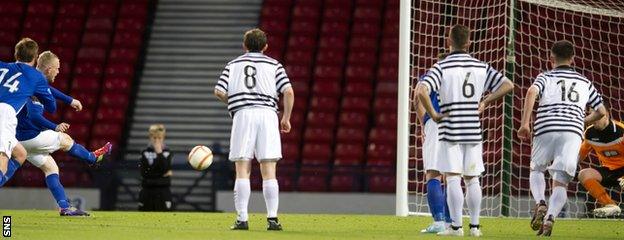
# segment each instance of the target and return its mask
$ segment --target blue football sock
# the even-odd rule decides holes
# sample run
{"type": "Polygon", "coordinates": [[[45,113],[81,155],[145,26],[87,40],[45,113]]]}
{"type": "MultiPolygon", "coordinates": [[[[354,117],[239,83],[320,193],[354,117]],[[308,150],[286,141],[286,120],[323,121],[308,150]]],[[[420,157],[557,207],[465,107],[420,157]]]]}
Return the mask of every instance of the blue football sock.
{"type": "Polygon", "coordinates": [[[1,170],[0,173],[0,187],[2,187],[5,183],[7,181],[3,172],[1,170]]]}
{"type": "Polygon", "coordinates": [[[430,179],[427,183],[427,198],[429,206],[433,219],[437,222],[445,220],[444,215],[444,211],[446,199],[444,198],[444,194],[441,185],[440,181],[436,179],[430,179]]]}
{"type": "Polygon", "coordinates": [[[55,173],[56,174],[51,174],[46,177],[45,181],[48,188],[54,197],[57,202],[57,203],[60,208],[69,208],[70,206],[69,202],[65,194],[64,188],[60,182],[59,175],[55,173]]]}
{"type": "Polygon", "coordinates": [[[92,164],[96,162],[96,158],[94,153],[90,152],[83,146],[79,144],[75,143],[74,143],[70,149],[69,148],[68,154],[73,157],[77,158],[90,164],[92,164]]]}
{"type": "Polygon", "coordinates": [[[21,166],[18,161],[12,158],[10,159],[9,159],[7,171],[4,175],[5,181],[6,182],[8,182],[12,177],[15,173],[21,166]]]}

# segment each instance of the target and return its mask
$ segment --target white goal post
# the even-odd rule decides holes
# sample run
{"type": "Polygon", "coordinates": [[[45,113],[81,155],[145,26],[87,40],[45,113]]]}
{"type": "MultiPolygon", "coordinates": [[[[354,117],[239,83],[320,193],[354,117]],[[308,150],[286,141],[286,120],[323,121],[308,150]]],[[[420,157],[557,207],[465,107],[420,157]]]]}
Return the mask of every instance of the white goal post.
{"type": "MultiPolygon", "coordinates": [[[[516,137],[524,96],[537,74],[550,68],[548,61],[550,45],[555,41],[564,39],[572,41],[576,47],[575,68],[590,79],[602,94],[605,102],[609,104],[612,117],[616,120],[624,120],[624,82],[619,79],[624,76],[624,1],[614,0],[400,0],[400,14],[397,133],[396,216],[429,215],[426,197],[426,189],[421,154],[421,128],[416,124],[414,111],[411,107],[412,90],[419,76],[425,73],[437,60],[437,54],[445,50],[445,37],[451,26],[459,23],[472,28],[472,41],[471,54],[502,72],[516,84],[515,90],[502,101],[488,108],[483,115],[482,125],[484,132],[484,159],[486,170],[482,177],[483,197],[482,216],[528,217],[533,204],[528,185],[530,154],[530,143],[519,141],[516,137]]],[[[576,180],[570,184],[568,191],[569,199],[563,214],[568,217],[588,217],[588,212],[596,206],[594,200],[576,180]]],[[[580,162],[579,169],[599,164],[593,156],[580,162]]],[[[610,193],[616,202],[622,202],[622,195],[619,189],[611,189],[610,193]]]]}

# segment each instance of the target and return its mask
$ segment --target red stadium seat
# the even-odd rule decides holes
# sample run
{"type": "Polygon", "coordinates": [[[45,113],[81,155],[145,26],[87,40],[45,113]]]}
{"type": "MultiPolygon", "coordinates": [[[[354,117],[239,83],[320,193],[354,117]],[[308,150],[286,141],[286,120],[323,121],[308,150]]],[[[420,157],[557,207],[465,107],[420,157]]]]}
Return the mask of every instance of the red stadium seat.
{"type": "MultiPolygon", "coordinates": [[[[145,19],[147,15],[149,6],[148,1],[122,1],[122,5],[120,9],[119,16],[122,17],[127,17],[141,19],[145,19]]],[[[152,3],[154,4],[153,0],[152,3]]]]}
{"type": "Polygon", "coordinates": [[[383,5],[386,0],[357,0],[356,2],[356,6],[371,7],[380,9],[383,5]]]}
{"type": "MultiPolygon", "coordinates": [[[[374,77],[374,69],[373,67],[377,61],[377,56],[374,48],[369,49],[351,50],[347,59],[347,61],[351,66],[355,67],[359,67],[369,69],[366,73],[370,77],[374,77]]],[[[357,70],[362,70],[361,68],[357,70]]]]}
{"type": "Polygon", "coordinates": [[[92,93],[85,92],[81,90],[78,90],[77,93],[72,93],[73,97],[81,102],[84,108],[88,109],[92,109],[96,107],[97,102],[98,98],[92,93]]]}
{"type": "Polygon", "coordinates": [[[128,104],[128,95],[125,93],[106,92],[106,93],[101,94],[100,101],[100,106],[105,107],[115,107],[126,108],[128,104]]]}
{"type": "Polygon", "coordinates": [[[13,16],[0,16],[0,21],[2,21],[3,25],[3,31],[13,32],[16,36],[18,31],[21,31],[22,24],[21,20],[17,17],[13,16]]]}
{"type": "Polygon", "coordinates": [[[45,33],[49,32],[52,28],[52,21],[51,17],[43,17],[35,15],[37,16],[35,17],[31,17],[27,18],[24,20],[23,29],[24,31],[41,32],[45,33]]]}
{"type": "Polygon", "coordinates": [[[356,5],[357,6],[354,12],[354,18],[355,22],[379,22],[381,19],[381,8],[371,7],[356,5]]]}
{"type": "Polygon", "coordinates": [[[317,79],[324,79],[341,80],[343,76],[343,72],[341,67],[339,66],[325,65],[319,65],[321,66],[316,66],[314,72],[314,77],[317,79]]]}
{"type": "Polygon", "coordinates": [[[287,74],[292,83],[293,82],[303,82],[307,83],[310,81],[311,77],[311,73],[310,66],[293,64],[294,65],[287,65],[285,66],[287,74]]]}
{"type": "Polygon", "coordinates": [[[373,81],[375,75],[374,72],[374,68],[370,67],[372,64],[370,66],[362,65],[351,65],[347,67],[346,72],[346,77],[348,82],[367,82],[369,83],[373,81]]]}
{"type": "Polygon", "coordinates": [[[104,80],[104,90],[107,92],[116,92],[123,93],[127,94],[130,90],[131,89],[132,79],[131,79],[127,77],[106,77],[104,80]]]}
{"type": "Polygon", "coordinates": [[[367,97],[372,95],[373,91],[373,87],[371,83],[369,82],[348,82],[345,87],[345,96],[362,97],[367,97]]]}
{"type": "Polygon", "coordinates": [[[316,21],[319,19],[320,15],[320,5],[309,5],[305,4],[307,5],[299,5],[294,7],[292,11],[292,20],[293,22],[302,21],[316,21]]]}
{"type": "MultiPolygon", "coordinates": [[[[319,40],[319,48],[324,50],[325,51],[329,50],[342,51],[343,55],[345,52],[346,47],[347,49],[347,44],[346,37],[336,36],[330,34],[330,35],[326,36],[322,36],[319,40]]],[[[323,51],[319,51],[319,55],[321,52],[323,51]]]]}
{"type": "Polygon", "coordinates": [[[393,166],[394,162],[397,159],[385,158],[369,158],[366,163],[366,167],[369,168],[390,168],[393,166]]]}
{"type": "Polygon", "coordinates": [[[304,137],[304,141],[306,144],[311,143],[328,143],[332,142],[334,137],[333,128],[307,128],[305,131],[304,137]]]}
{"type": "Polygon", "coordinates": [[[59,175],[60,180],[66,188],[67,187],[76,187],[78,184],[78,173],[75,171],[62,171],[59,175]]]}
{"type": "Polygon", "coordinates": [[[345,52],[343,49],[321,49],[323,50],[319,50],[316,56],[316,63],[320,65],[333,65],[340,66],[344,64],[346,59],[345,52]]]}
{"type": "Polygon", "coordinates": [[[397,106],[397,99],[395,98],[376,98],[374,102],[374,109],[376,113],[385,112],[396,112],[397,106]]]}
{"type": "Polygon", "coordinates": [[[313,91],[314,96],[317,96],[321,97],[325,96],[330,97],[339,97],[341,93],[342,90],[338,81],[316,81],[313,86],[313,91]]]}
{"type": "Polygon", "coordinates": [[[317,45],[315,37],[306,35],[295,35],[293,36],[291,35],[288,41],[288,49],[309,50],[314,50],[315,46],[317,45]]]}
{"type": "Polygon", "coordinates": [[[320,96],[318,97],[313,97],[310,103],[310,110],[313,111],[324,112],[335,113],[338,109],[338,103],[339,99],[338,96],[330,96],[326,97],[320,96]]]}
{"type": "Polygon", "coordinates": [[[366,125],[360,125],[360,128],[354,128],[340,127],[337,132],[336,137],[338,143],[355,143],[357,144],[364,143],[366,139],[366,131],[362,127],[366,125]]]}
{"type": "Polygon", "coordinates": [[[396,128],[397,120],[397,113],[383,112],[382,113],[376,114],[375,117],[375,125],[378,126],[385,126],[391,128],[396,128]]]}
{"type": "Polygon", "coordinates": [[[300,155],[299,145],[298,144],[286,143],[282,143],[282,159],[280,162],[280,166],[285,165],[293,165],[297,163],[299,161],[300,155]]]}
{"type": "Polygon", "coordinates": [[[139,53],[139,49],[127,48],[114,48],[110,50],[109,57],[109,61],[123,63],[130,63],[134,64],[137,62],[139,53]]]}
{"type": "Polygon", "coordinates": [[[111,32],[113,29],[114,24],[113,23],[113,19],[109,18],[101,17],[90,17],[86,22],[85,29],[90,32],[92,31],[107,32],[111,32]]]}
{"type": "Polygon", "coordinates": [[[140,33],[144,33],[143,32],[145,28],[145,23],[144,25],[145,20],[140,18],[119,18],[116,24],[116,30],[119,31],[135,31],[140,33]]]}
{"type": "Polygon", "coordinates": [[[368,177],[368,190],[371,192],[376,192],[391,193],[396,191],[395,187],[396,181],[396,177],[391,175],[373,175],[368,177]]]}
{"type": "Polygon", "coordinates": [[[100,47],[108,47],[108,46],[110,42],[110,35],[109,33],[101,32],[88,32],[83,35],[82,41],[83,45],[83,46],[100,47]]]}
{"type": "Polygon", "coordinates": [[[116,48],[120,47],[133,48],[138,48],[142,45],[143,39],[143,38],[142,34],[136,32],[126,31],[117,31],[115,34],[113,41],[115,49],[116,48]]]}
{"type": "Polygon", "coordinates": [[[89,7],[89,15],[93,17],[108,17],[112,18],[116,16],[117,10],[117,1],[97,0],[96,1],[92,1],[89,7]]]}
{"type": "Polygon", "coordinates": [[[348,22],[339,22],[333,21],[335,22],[323,22],[321,26],[321,35],[324,36],[334,36],[343,38],[347,38],[346,37],[350,31],[348,22]]]}
{"type": "Polygon", "coordinates": [[[112,123],[114,124],[106,123],[97,123],[93,125],[92,132],[92,136],[93,138],[114,139],[119,139],[121,136],[123,130],[122,125],[123,124],[118,124],[112,123]]]}
{"type": "Polygon", "coordinates": [[[368,112],[370,108],[370,101],[368,98],[358,97],[344,97],[342,101],[342,110],[347,111],[351,111],[358,112],[356,111],[363,112],[368,112]]]}
{"type": "MultiPolygon", "coordinates": [[[[52,36],[50,43],[51,46],[68,47],[72,47],[72,55],[75,50],[74,47],[79,46],[80,42],[80,32],[68,31],[55,31],[52,36]]],[[[70,59],[73,59],[73,55],[72,58],[70,59]]]]}
{"type": "Polygon", "coordinates": [[[376,144],[372,143],[374,144],[369,144],[367,150],[367,155],[369,159],[372,158],[395,159],[396,148],[394,145],[390,145],[376,144]]]}
{"type": "Polygon", "coordinates": [[[363,126],[367,126],[368,124],[368,114],[366,113],[361,112],[341,111],[339,119],[339,125],[343,127],[356,127],[360,128],[363,126]]]}
{"type": "Polygon", "coordinates": [[[44,176],[43,172],[37,168],[31,165],[27,166],[29,167],[24,167],[15,173],[15,183],[17,186],[28,187],[45,187],[45,183],[44,176]]]}
{"type": "Polygon", "coordinates": [[[292,4],[293,0],[266,0],[263,3],[265,8],[266,7],[272,7],[276,6],[285,7],[290,7],[292,4]]]}
{"type": "Polygon", "coordinates": [[[67,31],[78,32],[82,31],[83,25],[83,21],[81,18],[69,17],[64,17],[60,18],[57,18],[56,21],[55,27],[55,31],[67,31]]]}
{"type": "Polygon", "coordinates": [[[381,82],[383,83],[378,83],[376,88],[375,89],[375,96],[377,97],[388,98],[397,97],[398,93],[398,85],[399,84],[395,83],[381,82]]]}
{"type": "MultiPolygon", "coordinates": [[[[16,31],[10,30],[6,31],[4,30],[0,30],[0,45],[3,45],[10,46],[16,43],[17,41],[17,36],[16,31]]],[[[0,20],[1,22],[1,18],[0,20]]]]}
{"type": "MultiPolygon", "coordinates": [[[[82,112],[89,113],[84,110],[80,112],[68,111],[67,111],[65,115],[65,122],[69,123],[70,124],[70,128],[69,128],[67,133],[76,141],[80,143],[81,142],[85,142],[89,137],[89,131],[90,131],[88,122],[86,123],[79,121],[78,119],[74,120],[71,116],[74,116],[81,115],[82,112]]],[[[84,116],[90,118],[91,120],[91,118],[90,114],[89,116],[84,116]]]]}
{"type": "Polygon", "coordinates": [[[306,50],[290,50],[286,53],[285,58],[287,66],[288,65],[293,64],[305,66],[310,66],[312,62],[314,52],[312,51],[306,50]]]}
{"type": "Polygon", "coordinates": [[[96,93],[99,91],[100,85],[99,78],[97,77],[85,76],[76,76],[72,82],[72,92],[79,92],[96,93]]]}
{"type": "Polygon", "coordinates": [[[335,192],[342,192],[359,191],[360,186],[359,182],[360,182],[358,178],[354,175],[350,174],[337,174],[339,175],[334,174],[331,178],[330,183],[330,191],[335,192]]]}
{"type": "Polygon", "coordinates": [[[286,36],[288,32],[289,26],[287,21],[278,20],[270,19],[266,19],[261,22],[261,29],[267,33],[268,35],[281,36],[286,36]]]}
{"type": "Polygon", "coordinates": [[[351,16],[351,9],[347,7],[348,8],[340,7],[326,7],[323,12],[323,20],[326,21],[344,22],[348,22],[350,20],[351,16]]]}
{"type": "Polygon", "coordinates": [[[385,126],[379,126],[372,129],[371,130],[369,136],[369,142],[375,144],[383,144],[392,145],[396,143],[396,129],[389,128],[385,126]]]}
{"type": "Polygon", "coordinates": [[[78,76],[88,76],[97,77],[101,76],[102,72],[102,68],[101,64],[97,64],[89,62],[78,62],[75,66],[74,73],[78,76]]]}
{"type": "Polygon", "coordinates": [[[299,177],[297,189],[300,191],[305,192],[323,192],[327,190],[327,176],[325,175],[302,175],[299,177]]]}
{"type": "Polygon", "coordinates": [[[63,1],[60,1],[57,13],[60,16],[68,17],[68,16],[80,18],[84,17],[86,14],[86,6],[87,2],[85,1],[61,0],[63,1]]]}
{"type": "Polygon", "coordinates": [[[261,14],[261,18],[263,19],[267,19],[267,18],[284,21],[287,21],[290,15],[290,11],[287,11],[290,9],[280,6],[272,6],[268,7],[263,7],[261,14]]]}
{"type": "Polygon", "coordinates": [[[302,165],[312,166],[313,165],[328,165],[330,160],[331,154],[331,146],[328,142],[323,144],[306,144],[303,149],[302,156],[302,165]]]}
{"type": "Polygon", "coordinates": [[[55,8],[54,4],[55,4],[53,0],[31,0],[28,5],[27,12],[28,16],[39,16],[50,17],[54,14],[55,8]]]}
{"type": "Polygon", "coordinates": [[[125,109],[124,109],[117,107],[100,107],[96,113],[96,119],[99,123],[100,122],[119,123],[125,120],[125,109]]]}
{"type": "Polygon", "coordinates": [[[27,37],[32,39],[38,43],[40,49],[46,49],[49,41],[47,32],[42,31],[34,30],[26,30],[22,32],[21,37],[22,38],[27,37]]]}
{"type": "Polygon", "coordinates": [[[23,1],[17,0],[3,0],[5,1],[0,1],[0,12],[5,16],[10,17],[12,18],[21,16],[23,14],[24,6],[23,1]]]}
{"type": "Polygon", "coordinates": [[[363,36],[374,37],[378,37],[380,33],[380,26],[379,22],[355,22],[353,26],[351,32],[354,36],[363,36]]]}
{"type": "Polygon", "coordinates": [[[349,143],[347,144],[343,143],[339,143],[336,147],[335,152],[335,157],[334,166],[359,166],[362,164],[364,156],[364,147],[360,144],[353,144],[349,143]]]}
{"type": "Polygon", "coordinates": [[[103,63],[106,59],[106,48],[100,47],[82,47],[78,52],[77,56],[77,60],[81,62],[88,62],[103,63]]]}
{"type": "Polygon", "coordinates": [[[111,63],[113,64],[109,64],[106,68],[106,75],[109,77],[132,77],[134,73],[134,64],[122,63],[111,63]]]}

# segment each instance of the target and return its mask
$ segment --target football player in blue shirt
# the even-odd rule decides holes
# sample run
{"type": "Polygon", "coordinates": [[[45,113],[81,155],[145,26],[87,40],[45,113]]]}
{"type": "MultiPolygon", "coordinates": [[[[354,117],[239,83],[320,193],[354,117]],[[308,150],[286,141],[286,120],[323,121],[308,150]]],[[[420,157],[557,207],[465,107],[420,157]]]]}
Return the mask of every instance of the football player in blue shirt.
{"type": "MultiPolygon", "coordinates": [[[[59,178],[59,168],[50,154],[60,149],[68,153],[69,155],[91,164],[102,161],[105,154],[107,154],[111,151],[112,145],[108,142],[101,148],[91,153],[83,146],[74,142],[68,134],[64,133],[70,126],[66,123],[56,124],[46,119],[43,115],[43,106],[35,100],[32,100],[27,103],[24,109],[18,115],[17,138],[28,152],[27,160],[39,168],[44,172],[46,184],[54,197],[59,207],[61,216],[90,216],[87,212],[71,207],[59,178]]],[[[57,56],[48,50],[40,54],[37,63],[37,69],[42,72],[50,83],[53,83],[60,67],[60,62],[57,56]]],[[[53,94],[55,98],[71,106],[78,111],[83,110],[80,101],[74,99],[53,88],[51,88],[53,94]]]]}
{"type": "Polygon", "coordinates": [[[46,79],[41,72],[37,71],[34,66],[38,53],[38,46],[36,42],[28,38],[24,38],[17,43],[15,47],[16,63],[8,63],[0,62],[0,187],[13,175],[16,168],[26,160],[27,153],[23,146],[16,140],[17,114],[24,106],[31,96],[36,96],[43,106],[45,110],[51,113],[55,112],[56,108],[56,103],[53,97],[46,79]]]}

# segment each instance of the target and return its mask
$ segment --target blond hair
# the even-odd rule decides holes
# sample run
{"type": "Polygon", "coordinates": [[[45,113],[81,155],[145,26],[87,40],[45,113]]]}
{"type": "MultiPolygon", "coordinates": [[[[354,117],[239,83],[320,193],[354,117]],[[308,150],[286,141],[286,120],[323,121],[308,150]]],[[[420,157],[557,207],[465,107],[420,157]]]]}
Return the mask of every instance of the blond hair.
{"type": "Polygon", "coordinates": [[[164,137],[166,130],[163,124],[153,124],[152,126],[151,124],[148,131],[150,136],[161,135],[164,137]]]}
{"type": "Polygon", "coordinates": [[[58,60],[58,56],[53,53],[50,51],[44,51],[38,56],[37,63],[37,67],[36,67],[38,70],[43,72],[43,71],[52,66],[53,62],[56,60],[58,60]]]}

